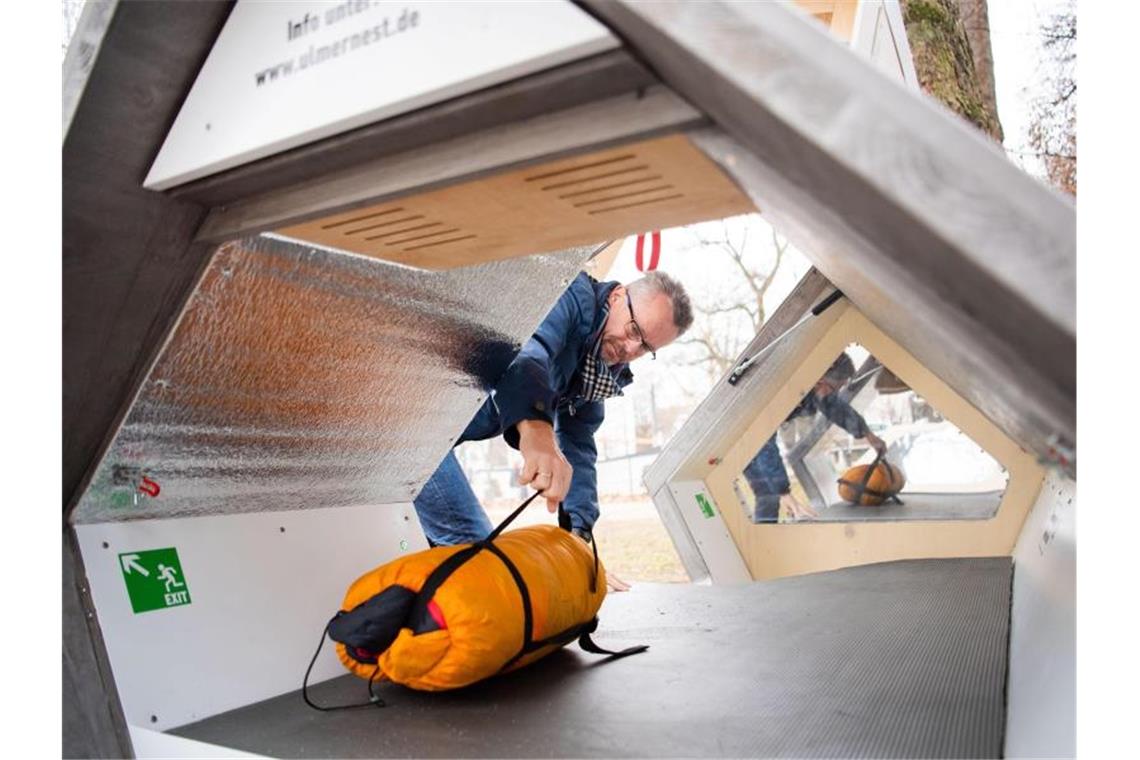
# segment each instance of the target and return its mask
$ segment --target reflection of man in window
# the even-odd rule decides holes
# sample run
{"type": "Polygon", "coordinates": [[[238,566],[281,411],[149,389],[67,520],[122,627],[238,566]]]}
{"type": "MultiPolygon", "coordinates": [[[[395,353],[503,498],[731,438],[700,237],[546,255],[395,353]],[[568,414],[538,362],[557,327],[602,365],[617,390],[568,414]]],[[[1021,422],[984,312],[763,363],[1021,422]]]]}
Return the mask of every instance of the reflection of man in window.
{"type": "MultiPolygon", "coordinates": [[[[879,452],[885,452],[886,444],[872,432],[864,419],[838,392],[855,374],[854,364],[846,353],[842,353],[784,422],[788,422],[798,417],[813,415],[818,412],[856,438],[864,439],[879,452]]],[[[752,522],[777,522],[781,503],[797,519],[817,516],[815,510],[799,501],[790,493],[790,484],[778,446],[775,432],[745,468],[743,474],[755,495],[757,501],[752,522]]]]}

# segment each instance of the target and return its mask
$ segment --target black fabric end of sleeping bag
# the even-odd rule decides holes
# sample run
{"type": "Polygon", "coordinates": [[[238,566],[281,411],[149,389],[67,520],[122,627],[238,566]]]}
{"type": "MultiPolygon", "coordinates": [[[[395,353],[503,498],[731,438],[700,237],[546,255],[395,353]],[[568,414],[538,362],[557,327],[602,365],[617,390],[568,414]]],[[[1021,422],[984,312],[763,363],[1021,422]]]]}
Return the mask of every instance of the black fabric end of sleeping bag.
{"type": "Polygon", "coordinates": [[[401,629],[408,626],[408,617],[417,596],[416,591],[394,584],[350,611],[342,611],[329,623],[328,632],[330,638],[344,645],[349,656],[363,663],[375,663],[380,653],[384,652],[393,642],[401,629]]]}

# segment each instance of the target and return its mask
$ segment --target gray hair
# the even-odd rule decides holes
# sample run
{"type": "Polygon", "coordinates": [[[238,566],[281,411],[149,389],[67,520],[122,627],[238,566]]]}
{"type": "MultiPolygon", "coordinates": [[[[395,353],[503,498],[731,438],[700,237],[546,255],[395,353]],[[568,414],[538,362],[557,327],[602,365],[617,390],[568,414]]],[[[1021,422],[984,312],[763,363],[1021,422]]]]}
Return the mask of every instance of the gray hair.
{"type": "Polygon", "coordinates": [[[693,319],[691,304],[687,293],[681,284],[665,273],[656,270],[645,273],[643,277],[631,283],[627,286],[630,291],[637,292],[648,290],[665,295],[669,298],[673,309],[673,323],[678,332],[678,337],[682,334],[691,326],[693,319]]]}

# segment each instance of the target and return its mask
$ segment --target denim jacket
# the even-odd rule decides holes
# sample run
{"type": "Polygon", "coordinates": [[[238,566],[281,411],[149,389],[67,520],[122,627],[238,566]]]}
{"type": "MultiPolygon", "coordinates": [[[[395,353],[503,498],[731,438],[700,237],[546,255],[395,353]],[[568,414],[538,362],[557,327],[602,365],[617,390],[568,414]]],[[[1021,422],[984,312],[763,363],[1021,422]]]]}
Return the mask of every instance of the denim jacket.
{"type": "MultiPolygon", "coordinates": [[[[506,442],[517,450],[519,443],[518,422],[525,420],[545,420],[553,425],[561,450],[573,469],[572,480],[563,505],[574,527],[590,530],[599,516],[596,470],[597,449],[593,437],[605,417],[603,401],[586,402],[579,394],[581,367],[588,352],[595,348],[605,320],[604,303],[617,282],[599,282],[584,273],[579,273],[507,369],[479,414],[493,424],[479,426],[490,434],[475,436],[464,434],[465,439],[490,437],[501,432],[506,442]]],[[[611,370],[619,387],[628,386],[634,378],[627,363],[613,366],[611,370]]]]}
{"type": "Polygon", "coordinates": [[[839,392],[833,392],[821,397],[813,391],[808,393],[800,403],[786,419],[791,420],[797,417],[813,415],[818,412],[822,413],[828,420],[842,428],[856,438],[863,438],[870,431],[864,419],[839,392]]]}

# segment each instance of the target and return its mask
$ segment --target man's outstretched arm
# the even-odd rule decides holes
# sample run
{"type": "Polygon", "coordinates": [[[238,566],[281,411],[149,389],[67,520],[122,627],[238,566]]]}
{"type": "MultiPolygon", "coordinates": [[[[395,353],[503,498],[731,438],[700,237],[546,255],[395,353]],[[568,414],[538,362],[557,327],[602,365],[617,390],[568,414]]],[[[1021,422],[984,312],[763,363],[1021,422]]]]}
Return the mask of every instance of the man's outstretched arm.
{"type": "Polygon", "coordinates": [[[554,361],[575,331],[579,329],[584,319],[583,311],[593,298],[593,291],[588,282],[576,279],[562,295],[531,338],[525,343],[496,386],[495,399],[503,430],[503,439],[523,456],[523,468],[519,481],[543,492],[549,510],[553,512],[568,493],[573,469],[560,450],[554,431],[553,423],[558,397],[552,385],[551,374],[554,361]]]}
{"type": "Polygon", "coordinates": [[[862,415],[836,393],[832,393],[822,398],[819,403],[821,410],[828,419],[848,432],[856,438],[865,438],[879,453],[886,453],[886,443],[872,432],[862,415]]]}

